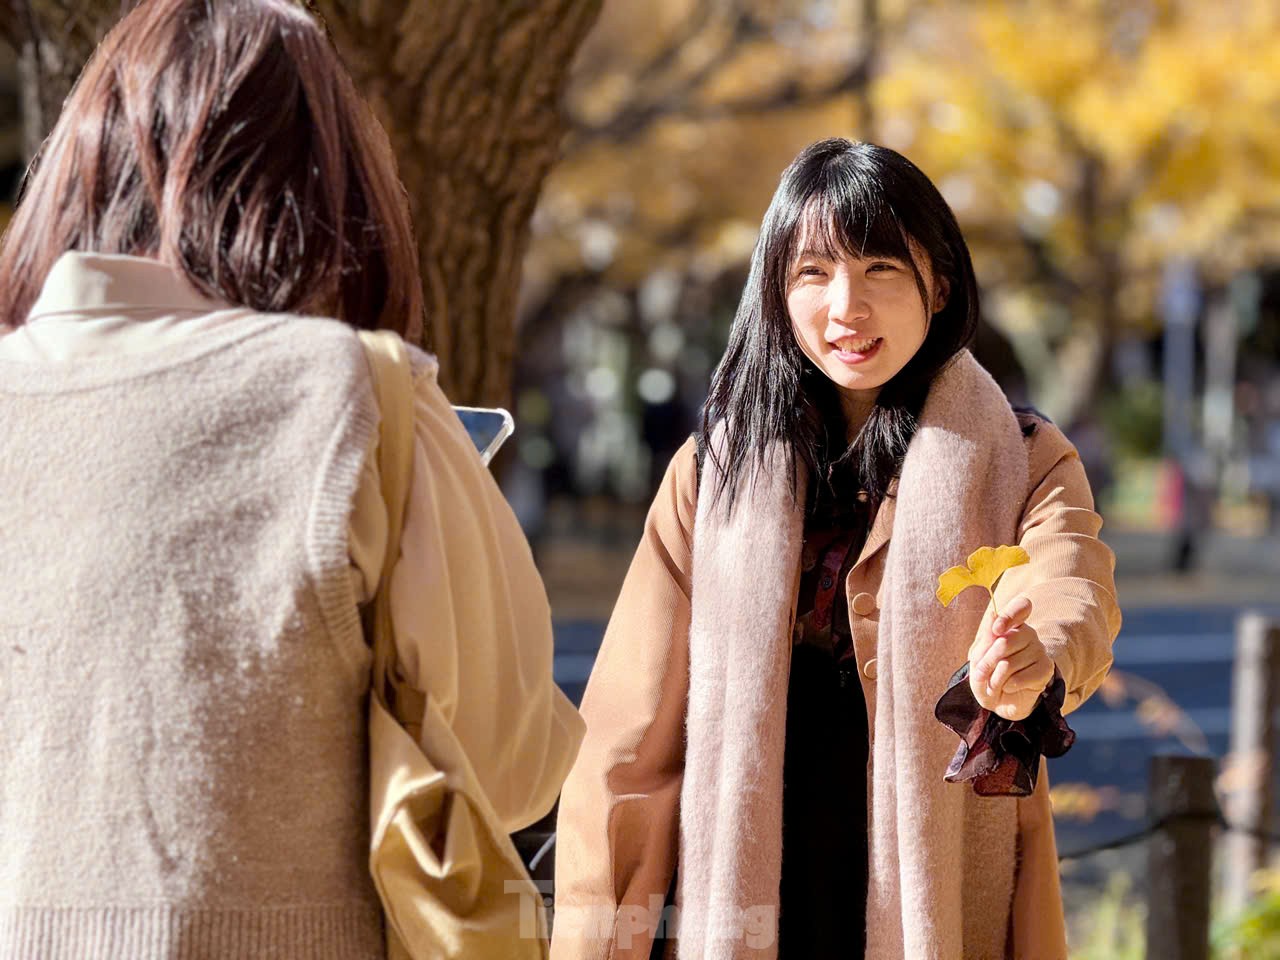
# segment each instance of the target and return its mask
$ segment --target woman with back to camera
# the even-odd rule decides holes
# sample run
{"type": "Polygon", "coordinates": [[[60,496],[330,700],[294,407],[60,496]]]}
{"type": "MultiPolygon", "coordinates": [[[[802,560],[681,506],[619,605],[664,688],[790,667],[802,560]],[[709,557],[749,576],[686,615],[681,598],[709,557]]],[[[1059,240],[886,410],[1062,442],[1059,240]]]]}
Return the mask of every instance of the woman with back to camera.
{"type": "Polygon", "coordinates": [[[1096,538],[1101,525],[1077,453],[1054,425],[1032,413],[1016,412],[966,349],[979,317],[977,288],[969,254],[954,217],[932,183],[902,155],[873,145],[832,138],[807,147],[786,170],[763,223],[726,353],[713,377],[702,432],[676,455],[657,496],[583,700],[588,733],[561,800],[554,960],[633,957],[927,960],[1065,959],[1066,944],[1042,751],[1059,754],[1072,739],[1059,711],[1077,708],[1106,676],[1119,623],[1111,552],[1096,538]],[[935,595],[939,575],[980,547],[1021,544],[1031,561],[1006,572],[994,599],[970,590],[945,610],[935,595]],[[1027,750],[991,753],[992,736],[1021,731],[1027,750]],[[967,662],[968,681],[952,675],[967,662]]]}
{"type": "MultiPolygon", "coordinates": [[[[369,779],[365,728],[370,659],[359,609],[376,591],[388,529],[374,452],[379,414],[357,329],[420,330],[422,297],[407,206],[386,136],[362,101],[320,25],[290,0],[147,0],[112,30],[84,72],[32,171],[0,254],[0,571],[0,956],[20,960],[54,957],[375,959],[384,955],[381,908],[369,872],[369,779]]],[[[550,810],[581,737],[581,720],[552,681],[550,625],[545,593],[518,525],[436,382],[435,360],[414,348],[414,472],[390,597],[400,669],[440,706],[508,832],[528,825],[550,810]]]]}

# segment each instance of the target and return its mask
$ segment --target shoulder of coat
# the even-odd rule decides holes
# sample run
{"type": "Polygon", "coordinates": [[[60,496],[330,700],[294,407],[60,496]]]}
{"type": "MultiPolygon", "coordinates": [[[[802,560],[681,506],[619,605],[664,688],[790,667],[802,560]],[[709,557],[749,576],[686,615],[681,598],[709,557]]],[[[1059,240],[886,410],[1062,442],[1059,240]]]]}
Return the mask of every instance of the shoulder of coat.
{"type": "Polygon", "coordinates": [[[705,448],[699,434],[691,435],[673,456],[669,470],[674,473],[681,487],[690,486],[696,491],[701,478],[701,473],[705,455],[705,448]]]}
{"type": "Polygon", "coordinates": [[[673,504],[681,525],[687,532],[691,533],[696,512],[697,494],[700,481],[700,451],[696,436],[690,436],[673,456],[667,468],[667,477],[663,485],[671,487],[672,499],[668,502],[673,504]]]}
{"type": "Polygon", "coordinates": [[[1064,457],[1077,456],[1074,446],[1059,427],[1049,417],[1032,407],[1015,407],[1014,411],[1028,450],[1030,472],[1034,481],[1045,474],[1064,457]]]}
{"type": "Polygon", "coordinates": [[[1014,406],[1013,410],[1024,438],[1031,439],[1043,425],[1053,426],[1051,419],[1032,406],[1014,406]]]}

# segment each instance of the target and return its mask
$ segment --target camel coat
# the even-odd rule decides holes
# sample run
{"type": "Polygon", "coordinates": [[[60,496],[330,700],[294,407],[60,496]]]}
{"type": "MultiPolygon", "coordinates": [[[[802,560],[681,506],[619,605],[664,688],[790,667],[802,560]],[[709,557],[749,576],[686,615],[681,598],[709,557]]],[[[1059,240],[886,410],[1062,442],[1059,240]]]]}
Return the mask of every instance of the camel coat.
{"type": "MultiPolygon", "coordinates": [[[[693,532],[698,487],[695,446],[690,441],[675,456],[652,506],[640,544],[602,646],[581,707],[589,732],[562,794],[557,857],[557,911],[552,960],[648,958],[653,941],[649,926],[667,894],[678,858],[680,798],[684,772],[686,707],[688,702],[693,532]]],[[[1020,593],[1031,597],[1035,608],[1029,620],[1060,668],[1068,688],[1064,712],[1077,708],[1100,684],[1112,663],[1111,644],[1119,629],[1112,552],[1096,538],[1101,526],[1077,452],[1055,426],[1037,418],[1021,417],[1028,461],[1028,481],[1017,493],[1022,503],[1019,540],[1033,561],[1004,575],[996,599],[1001,606],[1020,593]]],[[[999,801],[1017,804],[1018,841],[1013,863],[990,863],[991,873],[1014,872],[1007,955],[1038,960],[1065,959],[1065,938],[1047,777],[1042,769],[1036,792],[1025,799],[999,801]]],[[[846,582],[846,594],[871,731],[875,731],[877,637],[885,559],[894,524],[895,500],[890,497],[878,510],[865,545],[846,582]]],[[[938,770],[937,790],[970,790],[968,785],[945,784],[938,770]]]]}

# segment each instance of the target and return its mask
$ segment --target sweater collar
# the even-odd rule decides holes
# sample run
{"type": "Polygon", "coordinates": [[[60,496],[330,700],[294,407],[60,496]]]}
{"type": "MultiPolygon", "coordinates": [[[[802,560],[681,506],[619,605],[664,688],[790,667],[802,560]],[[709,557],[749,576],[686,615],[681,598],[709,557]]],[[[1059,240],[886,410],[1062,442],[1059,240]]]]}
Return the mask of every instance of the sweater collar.
{"type": "Polygon", "coordinates": [[[230,304],[208,298],[195,290],[180,271],[157,260],[131,256],[70,252],[62,255],[50,270],[38,299],[28,316],[29,322],[45,317],[62,315],[156,313],[208,313],[229,308],[230,304]]]}

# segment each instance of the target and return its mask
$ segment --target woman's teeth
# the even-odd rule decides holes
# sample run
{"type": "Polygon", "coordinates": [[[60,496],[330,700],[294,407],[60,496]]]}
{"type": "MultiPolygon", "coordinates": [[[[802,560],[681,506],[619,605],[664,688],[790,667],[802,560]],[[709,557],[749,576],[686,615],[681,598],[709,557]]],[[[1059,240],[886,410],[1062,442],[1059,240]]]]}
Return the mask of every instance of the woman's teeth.
{"type": "Polygon", "coordinates": [[[850,353],[865,353],[874,348],[881,338],[876,337],[862,340],[848,339],[844,339],[837,341],[836,346],[841,352],[850,353]]]}

